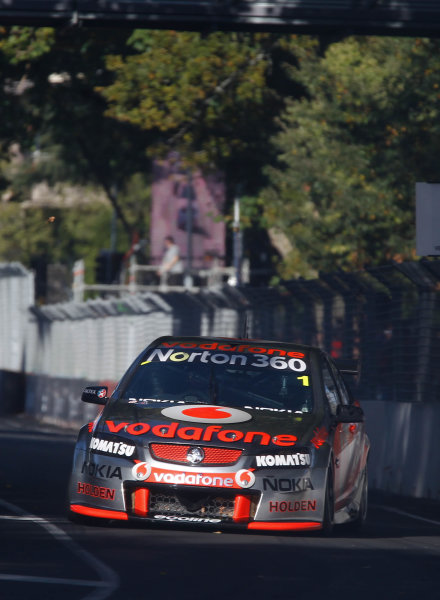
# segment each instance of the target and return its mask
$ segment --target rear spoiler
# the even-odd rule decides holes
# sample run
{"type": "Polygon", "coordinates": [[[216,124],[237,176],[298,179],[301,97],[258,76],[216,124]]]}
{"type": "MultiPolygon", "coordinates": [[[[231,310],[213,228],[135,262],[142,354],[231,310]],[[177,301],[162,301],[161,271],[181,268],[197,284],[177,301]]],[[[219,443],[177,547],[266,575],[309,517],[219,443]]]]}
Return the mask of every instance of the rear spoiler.
{"type": "Polygon", "coordinates": [[[359,374],[359,361],[356,359],[337,359],[334,361],[339,371],[344,375],[350,375],[355,376],[359,374]]]}

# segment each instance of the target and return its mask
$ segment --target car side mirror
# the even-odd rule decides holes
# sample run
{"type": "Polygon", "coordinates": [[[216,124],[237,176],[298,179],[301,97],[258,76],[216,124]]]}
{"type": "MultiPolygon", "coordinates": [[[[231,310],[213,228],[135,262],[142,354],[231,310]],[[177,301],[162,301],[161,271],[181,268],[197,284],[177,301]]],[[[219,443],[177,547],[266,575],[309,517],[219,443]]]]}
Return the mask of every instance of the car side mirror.
{"type": "Polygon", "coordinates": [[[96,404],[101,405],[105,405],[108,400],[108,388],[105,386],[89,386],[82,391],[81,399],[83,402],[96,404]]]}
{"type": "Polygon", "coordinates": [[[347,423],[364,422],[364,413],[361,407],[354,404],[347,405],[338,405],[335,420],[340,423],[347,423]]]}

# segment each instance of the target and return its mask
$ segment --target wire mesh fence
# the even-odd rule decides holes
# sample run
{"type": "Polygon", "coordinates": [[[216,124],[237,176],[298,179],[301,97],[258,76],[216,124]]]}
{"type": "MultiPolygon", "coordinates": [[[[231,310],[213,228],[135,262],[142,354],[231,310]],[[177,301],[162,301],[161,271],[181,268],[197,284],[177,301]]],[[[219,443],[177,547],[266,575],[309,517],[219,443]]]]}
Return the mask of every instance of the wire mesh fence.
{"type": "Polygon", "coordinates": [[[147,344],[160,335],[213,335],[225,337],[243,336],[316,345],[326,350],[335,358],[358,358],[362,369],[355,391],[361,400],[387,400],[413,402],[440,400],[440,370],[437,365],[440,354],[440,261],[424,260],[419,262],[395,264],[351,273],[341,272],[323,275],[318,280],[289,280],[277,288],[223,287],[182,292],[162,291],[141,293],[105,300],[101,299],[36,307],[29,295],[30,278],[19,270],[0,277],[1,326],[0,367],[48,376],[84,379],[89,381],[118,380],[133,359],[147,344]],[[22,309],[27,304],[31,310],[22,309]]]}

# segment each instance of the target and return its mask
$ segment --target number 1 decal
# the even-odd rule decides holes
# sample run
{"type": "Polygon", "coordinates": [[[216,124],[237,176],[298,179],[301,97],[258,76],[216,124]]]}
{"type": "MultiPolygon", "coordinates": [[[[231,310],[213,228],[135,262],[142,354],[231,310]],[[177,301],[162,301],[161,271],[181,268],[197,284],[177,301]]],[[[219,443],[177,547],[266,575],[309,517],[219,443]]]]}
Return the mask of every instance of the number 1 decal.
{"type": "Polygon", "coordinates": [[[301,376],[296,379],[301,380],[302,380],[303,384],[303,386],[309,386],[309,376],[301,376]]]}

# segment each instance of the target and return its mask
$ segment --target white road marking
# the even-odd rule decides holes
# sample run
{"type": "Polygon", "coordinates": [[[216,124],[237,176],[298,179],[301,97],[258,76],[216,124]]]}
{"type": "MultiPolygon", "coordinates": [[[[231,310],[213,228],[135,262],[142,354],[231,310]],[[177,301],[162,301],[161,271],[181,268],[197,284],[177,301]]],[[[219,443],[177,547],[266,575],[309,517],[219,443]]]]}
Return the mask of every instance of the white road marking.
{"type": "MultiPolygon", "coordinates": [[[[28,513],[21,508],[4,500],[0,499],[0,507],[2,506],[14,514],[12,518],[4,514],[1,518],[10,518],[28,521],[40,526],[82,560],[97,571],[100,580],[96,581],[59,579],[47,577],[48,578],[30,577],[34,582],[47,583],[65,583],[70,582],[69,585],[85,585],[95,588],[92,592],[84,596],[82,600],[104,600],[110,596],[119,586],[119,577],[115,572],[97,558],[77,544],[66,532],[54,524],[41,517],[28,513]]],[[[0,579],[8,579],[13,578],[17,581],[29,581],[28,577],[18,575],[0,574],[0,579]]]]}
{"type": "Polygon", "coordinates": [[[77,586],[96,587],[107,587],[107,583],[102,581],[96,581],[72,579],[45,577],[30,576],[14,574],[0,574],[0,580],[9,581],[15,581],[29,583],[61,584],[77,586]]]}
{"type": "Polygon", "coordinates": [[[417,520],[431,524],[434,524],[440,526],[440,521],[438,521],[419,516],[402,510],[391,507],[381,505],[377,505],[376,507],[383,510],[390,512],[391,512],[417,520]]]}

